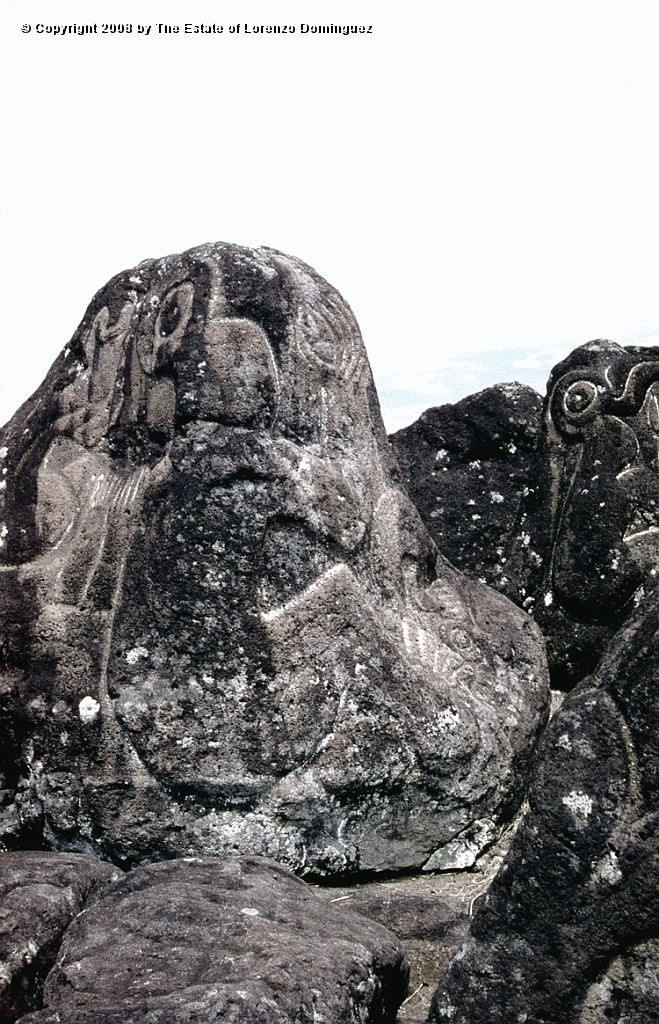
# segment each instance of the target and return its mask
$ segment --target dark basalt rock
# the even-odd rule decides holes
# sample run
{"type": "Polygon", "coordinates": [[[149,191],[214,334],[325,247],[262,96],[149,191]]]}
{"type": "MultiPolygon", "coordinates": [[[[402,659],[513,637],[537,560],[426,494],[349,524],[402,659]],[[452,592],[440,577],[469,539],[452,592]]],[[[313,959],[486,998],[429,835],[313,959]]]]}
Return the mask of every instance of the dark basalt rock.
{"type": "Polygon", "coordinates": [[[536,474],[524,509],[521,526],[510,550],[507,569],[519,582],[520,601],[531,611],[546,637],[553,685],[566,690],[594,668],[607,644],[647,591],[655,585],[659,568],[659,348],[621,347],[605,339],[579,347],[553,369],[547,388],[536,474]]]}
{"type": "Polygon", "coordinates": [[[506,599],[461,575],[441,556],[400,486],[357,323],[341,296],[302,262],[274,251],[216,244],[143,264],[114,278],[93,300],[78,330],[33,398],[22,407],[0,437],[5,470],[0,529],[1,754],[7,789],[3,837],[5,845],[93,851],[124,866],[183,855],[266,853],[302,872],[323,875],[467,864],[517,807],[547,713],[548,689],[542,641],[536,626],[506,599]]]}
{"type": "Polygon", "coordinates": [[[497,385],[456,404],[427,410],[416,423],[391,437],[403,471],[406,487],[442,552],[466,574],[487,582],[530,612],[546,637],[552,685],[565,691],[594,669],[609,641],[656,582],[659,569],[659,348],[622,347],[604,339],[578,347],[552,370],[542,411],[537,393],[520,385],[497,385]]]}
{"type": "Polygon", "coordinates": [[[519,595],[519,581],[508,577],[506,566],[507,551],[518,524],[522,500],[527,492],[541,427],[542,399],[533,389],[515,382],[492,386],[457,403],[427,409],[415,423],[389,436],[401,467],[407,492],[420,512],[425,525],[440,549],[454,565],[469,576],[495,587],[516,600],[519,595]]]}
{"type": "Polygon", "coordinates": [[[77,854],[20,851],[0,855],[0,1020],[7,1024],[40,1005],[44,979],[53,965],[64,933],[71,922],[84,908],[90,906],[122,874],[118,869],[95,858],[77,854]]]}
{"type": "Polygon", "coordinates": [[[613,642],[595,674],[568,695],[545,733],[530,794],[530,811],[523,821],[506,859],[475,918],[468,942],[452,963],[434,998],[431,1021],[451,1020],[452,1024],[511,1024],[523,1020],[531,1024],[592,1024],[598,997],[596,985],[618,984],[605,1020],[627,1019],[614,1014],[636,1004],[639,1022],[656,996],[652,957],[639,954],[640,945],[659,939],[659,610],[659,591],[648,596],[613,642]]]}
{"type": "Polygon", "coordinates": [[[195,1024],[211,1021],[262,1024],[301,1024],[307,1022],[392,1024],[407,987],[409,966],[399,941],[381,925],[349,912],[340,912],[314,894],[312,889],[284,868],[264,858],[242,858],[178,860],[137,869],[120,881],[68,928],[55,965],[44,986],[44,1010],[22,1018],[22,1024],[195,1024]]]}
{"type": "Polygon", "coordinates": [[[613,960],[604,973],[590,988],[584,1002],[578,1024],[655,1024],[659,1019],[659,940],[651,939],[626,951],[624,955],[613,960]]]}

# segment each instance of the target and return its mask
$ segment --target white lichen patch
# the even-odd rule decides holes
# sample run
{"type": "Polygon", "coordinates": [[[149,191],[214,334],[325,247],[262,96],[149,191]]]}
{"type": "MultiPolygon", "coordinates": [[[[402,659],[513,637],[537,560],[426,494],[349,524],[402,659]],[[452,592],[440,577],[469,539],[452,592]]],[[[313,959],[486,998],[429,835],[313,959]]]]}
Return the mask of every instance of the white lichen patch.
{"type": "Polygon", "coordinates": [[[83,698],[79,703],[79,717],[83,723],[91,723],[95,721],[100,712],[100,703],[89,695],[83,698]]]}
{"type": "Polygon", "coordinates": [[[137,663],[140,658],[147,658],[149,653],[145,647],[141,646],[137,646],[126,653],[125,658],[128,664],[133,665],[137,663]]]}
{"type": "Polygon", "coordinates": [[[255,908],[251,907],[246,907],[241,909],[240,913],[244,915],[254,917],[259,916],[259,910],[255,908]]]}
{"type": "Polygon", "coordinates": [[[562,797],[562,802],[572,813],[579,823],[584,823],[592,812],[593,806],[593,800],[586,794],[582,792],[573,790],[566,796],[562,797]]]}
{"type": "Polygon", "coordinates": [[[553,596],[552,592],[547,592],[544,596],[544,603],[546,607],[550,607],[553,603],[553,596]]]}
{"type": "Polygon", "coordinates": [[[615,851],[609,851],[600,863],[596,872],[596,877],[612,886],[623,879],[623,875],[618,865],[618,859],[615,851]]]}
{"type": "Polygon", "coordinates": [[[568,751],[572,751],[572,745],[569,738],[568,734],[564,732],[559,738],[556,745],[568,751]]]}
{"type": "Polygon", "coordinates": [[[445,708],[437,715],[437,724],[439,728],[443,730],[447,729],[452,732],[454,731],[460,723],[460,717],[455,710],[449,708],[445,708]]]}
{"type": "Polygon", "coordinates": [[[494,491],[490,491],[490,498],[492,503],[504,503],[504,496],[498,492],[494,491]]]}
{"type": "Polygon", "coordinates": [[[4,546],[5,540],[8,534],[8,529],[5,523],[0,523],[0,548],[4,546]]]}

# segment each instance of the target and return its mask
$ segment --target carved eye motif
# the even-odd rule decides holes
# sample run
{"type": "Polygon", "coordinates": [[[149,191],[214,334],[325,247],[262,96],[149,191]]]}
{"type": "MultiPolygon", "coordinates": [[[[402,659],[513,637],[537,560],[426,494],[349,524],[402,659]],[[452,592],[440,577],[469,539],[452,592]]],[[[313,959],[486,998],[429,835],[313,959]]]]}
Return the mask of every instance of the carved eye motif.
{"type": "Polygon", "coordinates": [[[598,398],[598,392],[596,387],[591,381],[578,381],[572,385],[567,391],[564,397],[564,405],[565,413],[569,416],[580,418],[589,411],[598,398]]]}
{"type": "Polygon", "coordinates": [[[143,322],[137,346],[139,359],[144,371],[149,374],[169,360],[176,351],[183,337],[192,312],[194,293],[194,286],[189,280],[169,289],[161,303],[156,293],[145,300],[146,307],[151,309],[143,322]],[[152,319],[157,310],[154,324],[152,319]]]}
{"type": "Polygon", "coordinates": [[[649,425],[655,433],[659,433],[659,399],[656,393],[654,392],[650,394],[647,406],[647,413],[649,425]]]}
{"type": "Polygon", "coordinates": [[[191,283],[187,282],[170,291],[164,299],[156,321],[154,336],[157,344],[160,339],[172,338],[175,334],[179,339],[186,326],[191,313],[194,290],[191,283]]]}

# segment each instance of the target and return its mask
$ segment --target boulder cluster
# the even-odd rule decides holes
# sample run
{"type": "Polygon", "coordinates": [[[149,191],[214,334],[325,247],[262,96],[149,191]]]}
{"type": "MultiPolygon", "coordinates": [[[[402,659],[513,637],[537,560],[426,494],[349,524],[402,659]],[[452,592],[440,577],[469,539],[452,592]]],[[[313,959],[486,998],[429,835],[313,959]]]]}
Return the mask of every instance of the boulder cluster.
{"type": "Polygon", "coordinates": [[[137,265],[102,288],[41,386],[0,433],[0,1020],[33,1024],[294,1024],[418,1021],[488,1024],[640,1024],[659,1019],[659,596],[653,589],[659,566],[659,350],[596,341],[575,350],[550,376],[546,399],[520,384],[500,384],[451,406],[430,409],[415,423],[387,439],[359,327],[343,298],[306,264],[281,252],[216,243],[137,265]]]}

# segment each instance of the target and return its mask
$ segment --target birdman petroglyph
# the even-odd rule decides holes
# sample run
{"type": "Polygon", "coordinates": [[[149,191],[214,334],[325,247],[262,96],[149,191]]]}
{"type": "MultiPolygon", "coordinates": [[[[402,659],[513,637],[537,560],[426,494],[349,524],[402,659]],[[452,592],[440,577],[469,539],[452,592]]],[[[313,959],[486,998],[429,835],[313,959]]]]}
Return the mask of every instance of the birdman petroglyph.
{"type": "Polygon", "coordinates": [[[124,865],[188,854],[261,853],[313,875],[422,867],[477,820],[490,840],[518,803],[548,707],[548,685],[541,638],[533,622],[504,598],[462,576],[442,558],[399,484],[399,472],[388,444],[359,328],[342,297],[303,262],[269,249],[248,249],[218,243],[143,264],[114,278],[93,300],[77,332],[40,388],[4,430],[2,638],[6,787],[11,797],[3,813],[3,842],[100,853],[124,865]]]}

